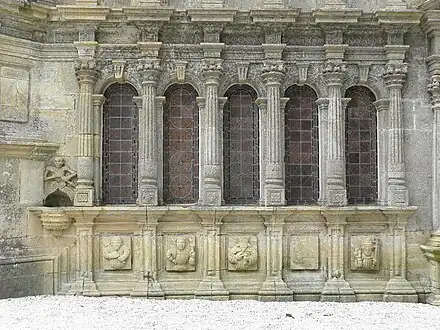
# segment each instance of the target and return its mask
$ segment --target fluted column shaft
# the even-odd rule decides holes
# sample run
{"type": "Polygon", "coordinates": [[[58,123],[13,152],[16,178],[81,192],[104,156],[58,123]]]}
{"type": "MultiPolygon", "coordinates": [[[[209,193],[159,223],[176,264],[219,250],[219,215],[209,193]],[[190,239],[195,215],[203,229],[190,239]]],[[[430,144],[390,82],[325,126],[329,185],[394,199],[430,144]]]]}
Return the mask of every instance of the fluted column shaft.
{"type": "Polygon", "coordinates": [[[156,90],[157,79],[160,72],[160,61],[157,59],[144,59],[139,62],[138,68],[141,72],[143,76],[142,87],[142,106],[139,112],[139,141],[140,145],[139,152],[139,168],[140,174],[138,200],[138,205],[158,205],[159,200],[158,181],[158,144],[159,142],[157,138],[159,134],[157,123],[156,90]]]}
{"type": "MultiPolygon", "coordinates": [[[[213,205],[220,206],[223,200],[222,191],[223,186],[222,179],[222,121],[221,110],[219,104],[219,97],[218,93],[219,83],[222,72],[222,61],[220,57],[203,59],[203,77],[205,80],[205,96],[204,100],[199,99],[199,103],[202,107],[200,114],[201,118],[202,128],[201,132],[202,136],[201,150],[202,164],[202,177],[203,182],[201,188],[199,203],[205,205],[213,205]]],[[[219,57],[223,44],[210,44],[203,47],[213,47],[219,57]]]]}
{"type": "Polygon", "coordinates": [[[284,67],[282,63],[272,65],[266,65],[263,71],[262,77],[265,83],[266,89],[266,131],[267,133],[265,165],[265,186],[264,199],[265,205],[283,205],[286,203],[285,198],[284,172],[284,141],[283,137],[284,117],[282,113],[285,103],[281,102],[280,91],[281,83],[284,77],[284,67]],[[283,108],[280,104],[283,103],[283,108]]]}
{"type": "Polygon", "coordinates": [[[402,109],[402,89],[405,78],[406,68],[405,64],[399,65],[388,65],[387,72],[384,76],[385,82],[389,90],[390,101],[389,105],[388,128],[388,199],[388,205],[408,205],[408,191],[406,186],[404,157],[403,152],[403,132],[402,109]]]}
{"type": "Polygon", "coordinates": [[[74,206],[92,206],[94,199],[94,189],[93,185],[94,173],[94,122],[93,93],[94,85],[97,79],[98,73],[95,69],[95,61],[92,59],[80,59],[76,64],[76,74],[79,84],[78,107],[78,134],[77,157],[77,167],[78,185],[76,189],[74,201],[74,206]]]}
{"type": "Polygon", "coordinates": [[[325,68],[324,75],[327,81],[328,97],[328,113],[327,124],[328,135],[327,166],[327,185],[326,190],[327,194],[325,203],[334,206],[342,206],[347,204],[345,181],[345,111],[346,100],[341,99],[341,94],[342,80],[344,76],[345,68],[342,64],[330,65],[325,68]]]}
{"type": "Polygon", "coordinates": [[[101,202],[100,188],[101,182],[101,166],[100,162],[101,152],[101,138],[102,140],[101,132],[102,124],[101,120],[102,116],[102,107],[105,100],[105,96],[98,94],[93,94],[93,116],[94,120],[93,135],[94,169],[94,173],[93,177],[95,189],[95,202],[98,206],[101,202]]]}

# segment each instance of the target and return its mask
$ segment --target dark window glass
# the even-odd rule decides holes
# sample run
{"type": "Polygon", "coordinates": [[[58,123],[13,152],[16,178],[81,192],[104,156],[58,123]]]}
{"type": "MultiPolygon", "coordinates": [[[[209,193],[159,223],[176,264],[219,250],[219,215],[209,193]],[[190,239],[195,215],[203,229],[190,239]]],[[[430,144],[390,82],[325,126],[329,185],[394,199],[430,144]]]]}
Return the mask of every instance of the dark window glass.
{"type": "Polygon", "coordinates": [[[374,106],[375,96],[368,88],[361,86],[356,86],[348,89],[346,93],[346,97],[351,99],[347,106],[346,113],[346,179],[348,198],[348,204],[374,204],[377,200],[377,132],[376,111],[374,106]]]}
{"type": "Polygon", "coordinates": [[[114,84],[109,87],[105,93],[106,101],[103,108],[103,153],[102,157],[103,185],[103,202],[109,204],[130,204],[136,202],[138,185],[137,179],[138,175],[138,110],[133,100],[133,96],[137,96],[137,92],[131,85],[125,84],[114,84]]]}
{"type": "Polygon", "coordinates": [[[199,171],[198,152],[198,111],[196,103],[196,91],[189,85],[173,85],[165,92],[166,100],[164,108],[164,203],[171,204],[179,204],[196,203],[198,196],[198,175],[199,171]]]}
{"type": "Polygon", "coordinates": [[[285,153],[286,199],[288,205],[303,205],[316,203],[319,197],[319,170],[318,166],[319,162],[318,129],[318,118],[316,102],[317,96],[313,89],[307,86],[292,86],[286,90],[285,96],[290,99],[286,105],[285,112],[285,153]]]}
{"type": "Polygon", "coordinates": [[[259,151],[258,108],[255,103],[256,97],[255,91],[246,85],[232,86],[225,95],[229,98],[224,109],[224,130],[223,134],[224,148],[224,196],[226,204],[254,204],[258,202],[259,196],[259,151]]]}

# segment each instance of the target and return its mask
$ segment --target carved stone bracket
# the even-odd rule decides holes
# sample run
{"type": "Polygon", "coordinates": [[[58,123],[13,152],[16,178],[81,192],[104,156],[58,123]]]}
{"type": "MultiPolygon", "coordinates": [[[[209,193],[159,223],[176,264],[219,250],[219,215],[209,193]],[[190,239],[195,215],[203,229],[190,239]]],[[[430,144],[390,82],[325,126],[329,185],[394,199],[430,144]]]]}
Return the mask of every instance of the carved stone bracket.
{"type": "Polygon", "coordinates": [[[44,229],[54,236],[59,237],[63,232],[63,231],[69,228],[71,223],[72,223],[72,219],[67,215],[63,213],[42,212],[40,216],[41,225],[42,225],[44,229]]]}
{"type": "Polygon", "coordinates": [[[296,65],[298,69],[298,85],[300,85],[300,86],[305,84],[307,80],[309,63],[297,63],[296,65]]]}

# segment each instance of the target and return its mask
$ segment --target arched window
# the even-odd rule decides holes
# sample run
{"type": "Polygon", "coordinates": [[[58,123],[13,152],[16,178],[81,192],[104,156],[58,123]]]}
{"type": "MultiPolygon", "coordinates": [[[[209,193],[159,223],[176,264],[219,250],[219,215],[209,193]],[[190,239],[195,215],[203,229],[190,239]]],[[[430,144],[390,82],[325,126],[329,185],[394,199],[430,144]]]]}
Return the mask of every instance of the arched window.
{"type": "Polygon", "coordinates": [[[376,111],[374,106],[375,96],[368,88],[361,86],[355,86],[348,89],[345,96],[347,98],[351,98],[347,106],[346,113],[346,179],[348,199],[348,204],[369,204],[376,203],[378,194],[377,183],[377,126],[376,111]]]}
{"type": "Polygon", "coordinates": [[[316,94],[313,89],[307,86],[295,86],[288,87],[284,95],[290,99],[287,103],[285,109],[285,172],[286,180],[285,184],[286,188],[285,192],[287,205],[303,205],[317,203],[319,196],[319,173],[318,118],[316,102],[317,98],[316,94]]]}
{"type": "Polygon", "coordinates": [[[135,203],[137,198],[138,184],[138,110],[132,98],[138,95],[136,91],[130,84],[113,84],[105,92],[106,101],[103,107],[103,124],[102,165],[103,177],[102,188],[103,202],[109,204],[128,204],[135,203]]]}
{"type": "Polygon", "coordinates": [[[228,99],[224,109],[223,141],[224,143],[224,196],[226,204],[254,204],[258,202],[259,196],[259,123],[258,107],[255,103],[256,97],[256,92],[248,86],[244,85],[237,85],[230,88],[225,95],[228,99]]]}
{"type": "Polygon", "coordinates": [[[180,204],[195,203],[198,198],[199,175],[198,120],[198,109],[196,103],[196,99],[197,93],[191,85],[176,84],[168,88],[165,94],[166,100],[164,108],[164,165],[163,169],[164,177],[164,204],[180,204]]]}

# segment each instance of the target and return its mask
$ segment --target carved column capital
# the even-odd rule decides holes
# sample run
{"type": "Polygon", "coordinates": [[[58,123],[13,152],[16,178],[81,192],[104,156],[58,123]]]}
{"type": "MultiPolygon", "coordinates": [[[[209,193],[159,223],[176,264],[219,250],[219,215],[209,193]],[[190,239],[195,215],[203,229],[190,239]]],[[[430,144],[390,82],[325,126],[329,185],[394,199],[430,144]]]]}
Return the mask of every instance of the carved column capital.
{"type": "Polygon", "coordinates": [[[220,35],[224,28],[224,23],[204,23],[202,28],[204,40],[205,43],[219,43],[220,41],[220,35]]]}
{"type": "Polygon", "coordinates": [[[214,84],[218,85],[223,69],[223,65],[222,67],[223,60],[219,58],[207,58],[202,60],[202,68],[203,76],[205,79],[205,83],[208,84],[214,84]]]}
{"type": "Polygon", "coordinates": [[[400,89],[402,88],[406,78],[407,69],[407,65],[406,63],[394,64],[390,63],[388,64],[387,64],[385,72],[383,76],[386,86],[391,89],[391,88],[395,88],[400,89]]]}
{"type": "Polygon", "coordinates": [[[262,77],[265,84],[268,85],[274,85],[272,84],[280,85],[282,82],[285,76],[286,69],[285,68],[284,61],[279,60],[281,61],[265,61],[262,69],[262,73],[261,77],[262,77]]]}
{"type": "Polygon", "coordinates": [[[435,111],[440,110],[440,77],[439,75],[435,75],[431,77],[431,81],[428,85],[428,92],[430,93],[431,99],[432,110],[435,111]]]}
{"type": "Polygon", "coordinates": [[[322,72],[328,86],[341,86],[347,70],[345,64],[341,63],[327,62],[323,68],[322,72]]]}
{"type": "Polygon", "coordinates": [[[146,59],[140,59],[138,60],[137,71],[141,73],[142,77],[143,83],[154,82],[156,82],[162,70],[161,65],[160,59],[154,59],[148,58],[146,59]]]}
{"type": "Polygon", "coordinates": [[[87,83],[94,84],[98,78],[99,74],[96,61],[95,59],[86,59],[80,58],[75,61],[75,74],[80,84],[87,83]]]}

